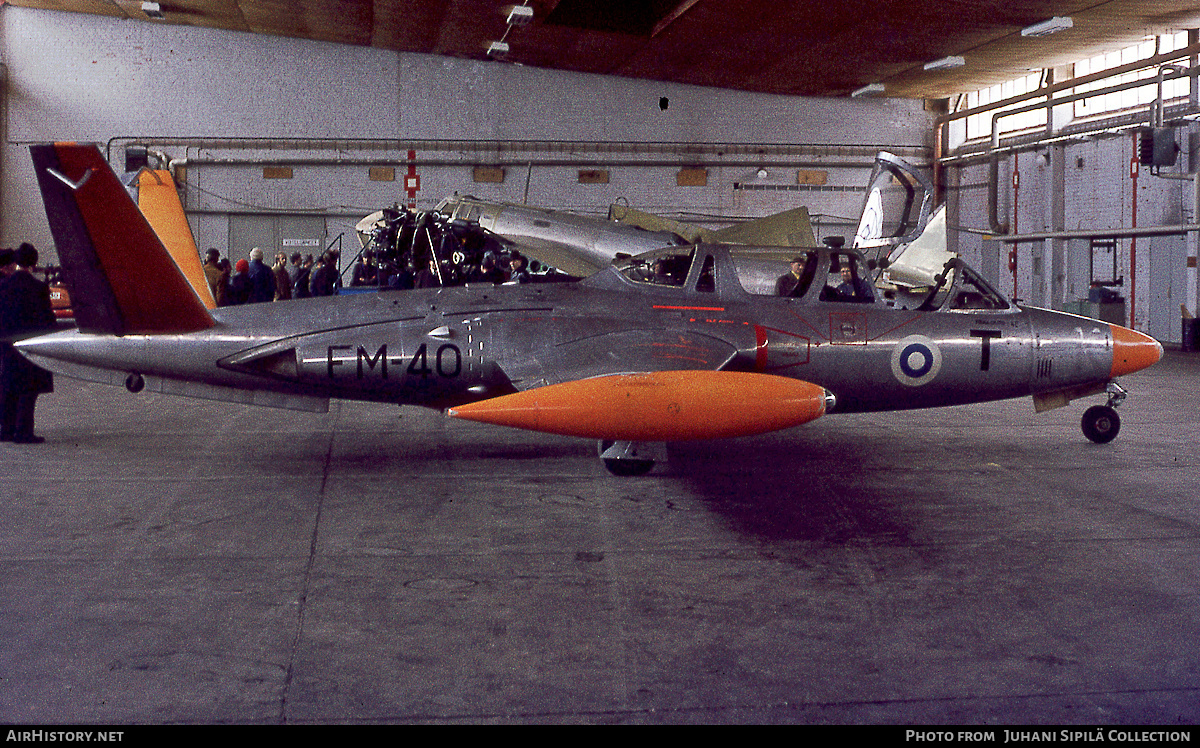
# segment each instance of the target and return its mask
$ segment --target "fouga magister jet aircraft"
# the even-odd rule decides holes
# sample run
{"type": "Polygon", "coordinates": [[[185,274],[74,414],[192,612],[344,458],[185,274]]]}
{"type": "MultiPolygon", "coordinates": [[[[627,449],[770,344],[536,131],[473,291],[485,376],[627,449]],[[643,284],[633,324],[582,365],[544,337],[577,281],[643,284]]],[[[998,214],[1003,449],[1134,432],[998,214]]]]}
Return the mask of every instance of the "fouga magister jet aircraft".
{"type": "MultiPolygon", "coordinates": [[[[1117,434],[1115,406],[1124,395],[1113,379],[1158,362],[1162,348],[1155,340],[1138,332],[1079,316],[1015,306],[958,259],[951,262],[915,308],[892,307],[878,297],[860,253],[837,244],[807,249],[712,245],[672,246],[626,259],[577,283],[445,288],[377,293],[208,310],[189,285],[96,147],[57,143],[32,147],[39,185],[76,310],[78,329],[24,340],[17,348],[36,363],[66,375],[169,393],[320,411],[334,398],[429,406],[459,418],[598,440],[604,465],[615,474],[641,474],[653,467],[654,443],[751,435],[794,426],[830,413],[931,407],[1032,395],[1040,409],[1109,390],[1109,404],[1090,408],[1082,425],[1092,440],[1107,441],[1117,434]]],[[[886,169],[899,169],[897,161],[881,160],[886,169]]]]}

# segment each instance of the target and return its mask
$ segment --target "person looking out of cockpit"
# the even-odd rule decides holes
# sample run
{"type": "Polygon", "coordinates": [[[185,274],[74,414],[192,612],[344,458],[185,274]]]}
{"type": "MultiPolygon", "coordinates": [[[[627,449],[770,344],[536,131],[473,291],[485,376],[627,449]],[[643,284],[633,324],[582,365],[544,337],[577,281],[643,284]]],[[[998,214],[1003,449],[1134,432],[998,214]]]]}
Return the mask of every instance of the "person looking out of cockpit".
{"type": "Polygon", "coordinates": [[[853,271],[847,263],[841,269],[842,284],[836,288],[837,300],[846,301],[868,303],[875,299],[870,285],[865,279],[855,277],[853,271]]]}
{"type": "Polygon", "coordinates": [[[780,277],[776,283],[776,295],[784,297],[789,297],[800,294],[795,293],[797,287],[800,283],[806,264],[806,259],[803,255],[794,257],[790,264],[790,272],[780,277]]]}
{"type": "Polygon", "coordinates": [[[531,282],[531,277],[526,268],[527,264],[526,258],[522,255],[514,253],[510,261],[511,274],[509,282],[520,283],[526,283],[531,282]]]}

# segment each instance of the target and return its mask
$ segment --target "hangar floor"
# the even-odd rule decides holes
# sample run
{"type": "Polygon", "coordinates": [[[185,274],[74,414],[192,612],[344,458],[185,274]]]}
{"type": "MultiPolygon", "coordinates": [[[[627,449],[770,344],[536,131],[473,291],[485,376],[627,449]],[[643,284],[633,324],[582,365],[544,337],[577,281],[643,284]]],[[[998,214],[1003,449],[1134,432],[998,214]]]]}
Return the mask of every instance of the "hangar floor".
{"type": "Polygon", "coordinates": [[[591,443],[442,419],[431,412],[341,402],[319,416],[145,394],[66,380],[38,404],[42,446],[2,444],[0,576],[0,722],[205,723],[463,722],[1149,723],[1200,723],[1200,464],[1196,417],[1200,354],[1169,353],[1160,366],[1126,379],[1123,432],[1111,446],[1093,446],[1078,431],[1083,404],[1035,416],[1028,400],[919,412],[833,417],[767,436],[672,447],[669,462],[645,478],[613,478],[601,469],[591,443]]]}

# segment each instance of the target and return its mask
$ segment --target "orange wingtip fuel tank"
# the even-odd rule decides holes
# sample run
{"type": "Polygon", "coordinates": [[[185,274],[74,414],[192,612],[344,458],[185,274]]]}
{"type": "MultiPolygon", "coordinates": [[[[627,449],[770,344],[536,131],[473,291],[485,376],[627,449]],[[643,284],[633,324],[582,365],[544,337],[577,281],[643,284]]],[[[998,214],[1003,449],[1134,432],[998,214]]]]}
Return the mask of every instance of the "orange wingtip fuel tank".
{"type": "Polygon", "coordinates": [[[1113,341],[1113,358],[1110,376],[1114,377],[1139,371],[1156,363],[1161,359],[1163,351],[1161,344],[1151,337],[1142,333],[1120,326],[1110,324],[1113,341]]]}
{"type": "Polygon", "coordinates": [[[456,407],[447,412],[453,417],[567,436],[636,441],[679,441],[753,435],[806,423],[825,414],[827,392],[822,387],[803,381],[766,374],[716,371],[668,371],[611,375],[556,384],[456,407]]]}

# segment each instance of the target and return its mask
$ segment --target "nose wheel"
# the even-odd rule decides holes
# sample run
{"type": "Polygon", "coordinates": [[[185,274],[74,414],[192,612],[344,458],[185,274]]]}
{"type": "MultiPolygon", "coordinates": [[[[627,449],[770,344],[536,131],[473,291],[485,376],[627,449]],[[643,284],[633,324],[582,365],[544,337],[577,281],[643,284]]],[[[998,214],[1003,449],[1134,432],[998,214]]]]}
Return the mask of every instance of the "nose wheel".
{"type": "Polygon", "coordinates": [[[1120,426],[1120,419],[1115,409],[1106,405],[1098,405],[1088,408],[1083,415],[1081,425],[1084,435],[1090,440],[1100,445],[1111,441],[1117,436],[1120,426]]]}
{"type": "Polygon", "coordinates": [[[1084,412],[1081,423],[1082,431],[1087,438],[1095,443],[1102,444],[1110,442],[1118,435],[1120,427],[1120,419],[1115,409],[1124,401],[1127,393],[1117,382],[1110,382],[1106,390],[1109,395],[1108,404],[1090,407],[1084,412]]]}

